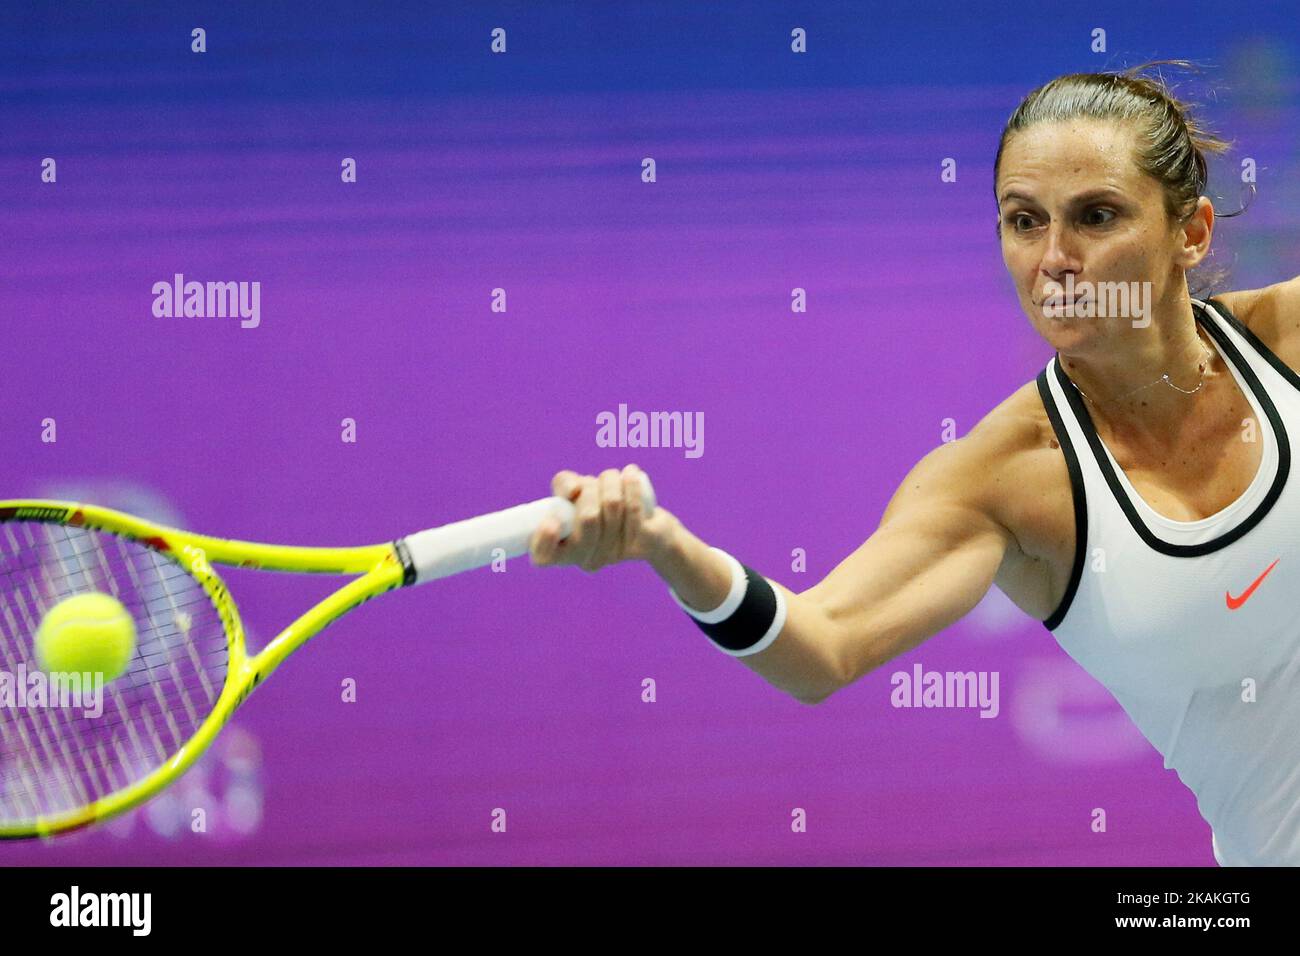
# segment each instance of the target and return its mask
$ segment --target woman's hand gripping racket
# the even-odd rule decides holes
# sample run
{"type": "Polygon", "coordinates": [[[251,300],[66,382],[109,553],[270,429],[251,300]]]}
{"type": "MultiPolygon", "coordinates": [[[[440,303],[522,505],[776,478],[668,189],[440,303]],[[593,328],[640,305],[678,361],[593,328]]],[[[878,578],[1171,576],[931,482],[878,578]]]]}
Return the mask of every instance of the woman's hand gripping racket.
{"type": "MultiPolygon", "coordinates": [[[[497,557],[527,554],[533,533],[553,515],[566,538],[574,528],[575,508],[566,497],[554,496],[411,535],[391,543],[351,548],[290,547],[220,539],[165,527],[103,507],[56,501],[0,500],[0,680],[40,671],[37,638],[48,634],[52,609],[76,596],[99,595],[90,606],[124,607],[134,625],[134,643],[123,674],[103,684],[102,714],[89,717],[82,708],[0,705],[0,839],[45,836],[86,826],[139,805],[180,777],[206,749],[237,708],[290,654],[342,615],[378,594],[488,565],[497,557]],[[213,565],[248,567],[273,571],[360,575],[304,613],[255,655],[248,654],[238,609],[213,565]]],[[[640,510],[648,518],[657,506],[648,477],[638,471],[640,510]]]]}

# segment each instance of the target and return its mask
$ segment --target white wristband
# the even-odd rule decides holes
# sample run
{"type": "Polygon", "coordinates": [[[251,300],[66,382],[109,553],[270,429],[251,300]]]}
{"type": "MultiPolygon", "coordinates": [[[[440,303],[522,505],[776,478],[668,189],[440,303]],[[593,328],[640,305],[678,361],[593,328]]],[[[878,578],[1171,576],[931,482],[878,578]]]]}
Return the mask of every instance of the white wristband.
{"type": "Polygon", "coordinates": [[[728,553],[718,547],[711,547],[709,550],[723,557],[731,568],[732,580],[730,590],[721,605],[710,611],[699,611],[685,604],[673,589],[669,588],[670,594],[679,606],[689,615],[701,623],[712,624],[725,620],[733,614],[739,606],[745,594],[747,582],[743,567],[740,562],[728,553]]]}

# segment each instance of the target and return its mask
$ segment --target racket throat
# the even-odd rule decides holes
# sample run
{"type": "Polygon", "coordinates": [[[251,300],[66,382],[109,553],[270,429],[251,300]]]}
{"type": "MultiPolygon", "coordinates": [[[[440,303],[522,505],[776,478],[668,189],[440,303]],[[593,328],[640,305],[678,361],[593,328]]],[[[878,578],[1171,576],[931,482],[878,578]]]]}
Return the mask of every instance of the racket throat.
{"type": "Polygon", "coordinates": [[[401,565],[403,571],[402,586],[410,586],[416,584],[418,575],[416,566],[405,538],[401,538],[393,542],[394,551],[401,565]]]}

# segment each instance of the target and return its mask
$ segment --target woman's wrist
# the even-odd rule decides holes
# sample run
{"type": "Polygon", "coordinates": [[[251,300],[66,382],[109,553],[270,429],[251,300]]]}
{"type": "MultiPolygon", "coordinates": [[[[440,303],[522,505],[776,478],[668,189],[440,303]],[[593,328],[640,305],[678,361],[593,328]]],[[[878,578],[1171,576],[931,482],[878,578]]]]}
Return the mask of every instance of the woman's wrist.
{"type": "Polygon", "coordinates": [[[673,529],[658,552],[646,560],[680,600],[696,610],[707,612],[718,608],[727,597],[733,582],[732,569],[726,559],[715,552],[674,518],[673,529]]]}

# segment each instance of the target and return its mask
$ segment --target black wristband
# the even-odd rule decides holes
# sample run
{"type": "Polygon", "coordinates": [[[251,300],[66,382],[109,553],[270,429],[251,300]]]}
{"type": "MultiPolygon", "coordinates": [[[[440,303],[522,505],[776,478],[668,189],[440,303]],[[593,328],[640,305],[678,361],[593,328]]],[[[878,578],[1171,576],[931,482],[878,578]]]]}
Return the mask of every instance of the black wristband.
{"type": "Polygon", "coordinates": [[[722,604],[711,612],[701,612],[689,607],[670,589],[672,596],[719,649],[732,656],[746,656],[764,650],[775,640],[784,624],[786,613],[784,597],[766,578],[719,548],[711,548],[727,559],[732,571],[732,589],[722,604]]]}

